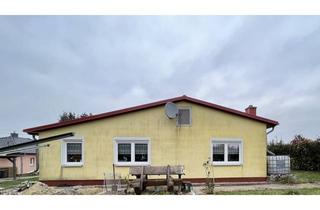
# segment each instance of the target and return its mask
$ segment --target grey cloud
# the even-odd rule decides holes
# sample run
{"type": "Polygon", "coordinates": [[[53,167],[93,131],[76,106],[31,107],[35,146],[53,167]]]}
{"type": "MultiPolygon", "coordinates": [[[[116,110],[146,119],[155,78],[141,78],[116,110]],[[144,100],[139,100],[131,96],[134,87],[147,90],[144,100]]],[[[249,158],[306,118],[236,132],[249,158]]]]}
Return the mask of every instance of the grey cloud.
{"type": "Polygon", "coordinates": [[[87,112],[98,113],[184,94],[241,110],[250,104],[258,105],[258,114],[280,121],[280,125],[269,138],[282,138],[287,141],[299,132],[312,138],[319,137],[320,119],[316,117],[319,113],[320,71],[318,55],[320,47],[320,22],[318,16],[95,16],[0,16],[0,72],[1,86],[0,132],[2,136],[13,130],[20,131],[24,128],[56,121],[61,111],[87,112]]]}

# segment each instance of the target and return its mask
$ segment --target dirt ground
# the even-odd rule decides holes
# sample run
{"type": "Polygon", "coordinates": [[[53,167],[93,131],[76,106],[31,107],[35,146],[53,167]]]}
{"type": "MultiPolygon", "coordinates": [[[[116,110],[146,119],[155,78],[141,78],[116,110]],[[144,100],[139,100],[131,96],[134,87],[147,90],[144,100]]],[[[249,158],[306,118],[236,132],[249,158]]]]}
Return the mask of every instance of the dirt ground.
{"type": "Polygon", "coordinates": [[[50,187],[43,183],[39,182],[36,183],[29,188],[19,193],[19,194],[24,195],[96,195],[103,194],[104,191],[102,186],[83,186],[63,187],[50,187]]]}
{"type": "MultiPolygon", "coordinates": [[[[12,190],[4,194],[19,195],[101,195],[112,194],[110,189],[106,191],[103,186],[83,186],[61,187],[50,187],[45,184],[40,182],[36,182],[35,184],[24,190],[20,192],[12,190]]],[[[320,181],[315,183],[293,184],[263,184],[241,185],[216,185],[214,189],[216,192],[231,191],[241,191],[256,190],[279,189],[293,189],[320,188],[320,181]]],[[[148,187],[146,191],[141,194],[148,195],[164,195],[173,194],[167,192],[165,187],[148,187]]],[[[205,186],[196,185],[192,187],[192,191],[188,193],[180,193],[186,195],[205,195],[205,186]]],[[[127,194],[134,194],[133,189],[129,189],[127,194]]],[[[125,195],[123,189],[116,194],[125,195]]]]}

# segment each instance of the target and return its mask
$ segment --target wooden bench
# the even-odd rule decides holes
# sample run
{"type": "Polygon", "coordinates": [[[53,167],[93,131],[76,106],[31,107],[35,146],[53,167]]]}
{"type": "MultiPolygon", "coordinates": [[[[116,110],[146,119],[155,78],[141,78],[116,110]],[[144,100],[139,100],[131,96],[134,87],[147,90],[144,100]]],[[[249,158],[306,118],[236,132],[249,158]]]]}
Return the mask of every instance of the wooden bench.
{"type": "Polygon", "coordinates": [[[173,166],[167,165],[169,166],[136,166],[130,167],[129,172],[132,176],[136,176],[136,179],[131,182],[131,187],[133,187],[135,191],[136,194],[140,194],[145,190],[147,186],[157,186],[166,185],[168,190],[169,191],[173,191],[174,187],[174,186],[178,186],[179,191],[181,191],[182,180],[180,176],[184,175],[184,166],[180,165],[173,166]],[[167,179],[148,179],[149,174],[150,175],[165,175],[167,179]],[[171,176],[176,174],[179,178],[175,179],[171,176]]]}

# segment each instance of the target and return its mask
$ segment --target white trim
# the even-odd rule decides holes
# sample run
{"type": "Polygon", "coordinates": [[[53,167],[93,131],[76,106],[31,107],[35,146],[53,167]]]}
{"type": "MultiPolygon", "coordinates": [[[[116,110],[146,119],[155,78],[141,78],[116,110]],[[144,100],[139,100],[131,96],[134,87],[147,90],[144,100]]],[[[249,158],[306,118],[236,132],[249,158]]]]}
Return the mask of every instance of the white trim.
{"type": "Polygon", "coordinates": [[[114,164],[117,166],[141,166],[150,165],[151,163],[151,143],[150,138],[144,137],[115,137],[113,138],[114,150],[114,164]],[[135,162],[135,157],[134,152],[135,154],[134,148],[134,144],[137,143],[146,143],[148,146],[148,161],[146,162],[135,162]],[[118,162],[118,143],[130,143],[131,145],[131,162],[118,162]]]}
{"type": "Polygon", "coordinates": [[[187,127],[192,125],[192,110],[191,106],[178,106],[177,108],[179,112],[179,109],[188,109],[189,111],[190,116],[189,117],[189,124],[179,124],[179,116],[177,116],[176,121],[176,126],[180,127],[184,127],[187,126],[187,127]]]}
{"type": "Polygon", "coordinates": [[[243,165],[243,140],[239,138],[213,138],[211,139],[210,150],[210,156],[211,162],[213,165],[220,166],[236,166],[243,165]],[[240,144],[239,149],[239,161],[228,161],[228,154],[227,147],[228,149],[228,144],[232,144],[233,143],[240,144]],[[224,144],[224,161],[213,161],[213,144],[215,143],[219,143],[224,144]]]}
{"type": "Polygon", "coordinates": [[[61,166],[66,167],[82,167],[84,164],[84,139],[79,137],[73,137],[69,138],[66,138],[62,140],[61,149],[61,166]],[[66,147],[67,149],[67,143],[81,143],[81,150],[82,155],[81,162],[67,162],[67,157],[66,159],[67,154],[66,151],[67,153],[66,147]]]}

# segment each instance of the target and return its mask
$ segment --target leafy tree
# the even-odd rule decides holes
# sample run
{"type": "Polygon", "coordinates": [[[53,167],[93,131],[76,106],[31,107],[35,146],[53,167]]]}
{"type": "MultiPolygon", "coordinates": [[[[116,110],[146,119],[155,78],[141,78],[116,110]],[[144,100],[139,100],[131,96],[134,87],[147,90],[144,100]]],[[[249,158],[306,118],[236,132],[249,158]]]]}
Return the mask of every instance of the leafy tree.
{"type": "Polygon", "coordinates": [[[92,113],[86,114],[88,113],[83,113],[80,115],[76,115],[76,113],[72,112],[64,112],[60,115],[59,120],[59,122],[67,121],[76,119],[80,118],[84,118],[87,117],[92,116],[92,113]]]}
{"type": "Polygon", "coordinates": [[[83,118],[87,117],[92,116],[92,113],[86,114],[88,113],[83,113],[77,118],[83,118]]]}
{"type": "Polygon", "coordinates": [[[76,119],[76,114],[73,112],[63,112],[60,116],[59,122],[61,122],[65,121],[72,120],[76,119]]]}
{"type": "Polygon", "coordinates": [[[269,145],[268,143],[268,150],[269,150],[276,154],[277,155],[289,155],[290,153],[290,144],[283,143],[283,141],[282,140],[278,141],[273,140],[269,145]]]}
{"type": "Polygon", "coordinates": [[[273,152],[277,155],[289,155],[291,159],[291,169],[303,170],[316,171],[320,171],[320,139],[314,140],[306,138],[301,135],[296,135],[293,140],[289,143],[284,143],[281,141],[273,141],[268,145],[268,149],[273,152]]]}

